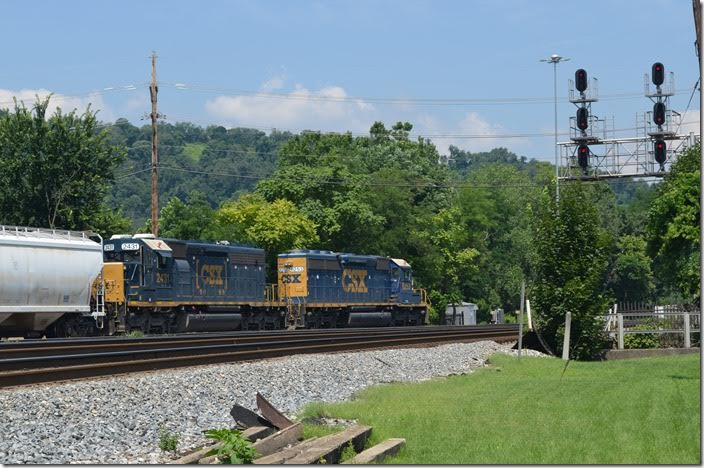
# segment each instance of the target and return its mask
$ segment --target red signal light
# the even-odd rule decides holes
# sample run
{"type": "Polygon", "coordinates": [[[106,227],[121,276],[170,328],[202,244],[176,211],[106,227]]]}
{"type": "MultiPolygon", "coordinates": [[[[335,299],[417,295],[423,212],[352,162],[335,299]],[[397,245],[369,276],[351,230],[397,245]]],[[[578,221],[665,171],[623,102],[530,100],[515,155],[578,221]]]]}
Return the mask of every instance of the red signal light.
{"type": "Polygon", "coordinates": [[[588,121],[588,111],[586,107],[582,107],[577,109],[576,119],[577,127],[581,130],[586,130],[589,124],[588,121]]]}
{"type": "Polygon", "coordinates": [[[588,167],[588,163],[589,149],[587,145],[583,144],[581,144],[578,148],[578,163],[581,168],[582,166],[582,169],[586,169],[588,167]]]}
{"type": "Polygon", "coordinates": [[[575,85],[576,89],[580,92],[584,92],[587,88],[588,84],[587,79],[587,74],[586,70],[582,69],[578,69],[575,73],[575,85]]]}
{"type": "Polygon", "coordinates": [[[661,62],[657,62],[652,65],[652,82],[657,86],[663,85],[664,80],[664,66],[661,62]]]}
{"type": "Polygon", "coordinates": [[[654,155],[656,162],[662,165],[666,160],[667,153],[667,149],[665,141],[661,139],[655,140],[654,149],[654,155]]]}
{"type": "Polygon", "coordinates": [[[664,124],[666,119],[666,108],[664,102],[658,102],[654,104],[653,113],[653,120],[656,125],[660,126],[664,124]]]}

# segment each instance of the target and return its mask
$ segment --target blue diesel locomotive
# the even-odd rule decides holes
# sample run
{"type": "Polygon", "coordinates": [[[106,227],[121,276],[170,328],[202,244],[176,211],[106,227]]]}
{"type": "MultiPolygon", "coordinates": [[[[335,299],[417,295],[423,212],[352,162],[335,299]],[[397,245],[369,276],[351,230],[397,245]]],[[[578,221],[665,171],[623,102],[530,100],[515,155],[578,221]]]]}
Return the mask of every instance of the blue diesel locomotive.
{"type": "Polygon", "coordinates": [[[314,250],[298,250],[278,255],[279,298],[287,304],[288,322],[296,325],[315,328],[408,325],[419,325],[426,322],[426,306],[423,291],[414,289],[411,266],[402,259],[314,250]]]}

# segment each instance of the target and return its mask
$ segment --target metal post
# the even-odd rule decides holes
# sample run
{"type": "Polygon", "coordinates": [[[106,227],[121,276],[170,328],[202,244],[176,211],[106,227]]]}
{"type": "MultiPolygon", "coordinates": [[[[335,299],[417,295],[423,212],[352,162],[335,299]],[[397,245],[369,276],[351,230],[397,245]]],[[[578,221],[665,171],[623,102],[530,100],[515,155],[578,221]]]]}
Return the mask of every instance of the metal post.
{"type": "Polygon", "coordinates": [[[620,313],[617,314],[618,326],[618,349],[622,350],[623,348],[624,350],[624,338],[623,319],[623,315],[620,313]]]}
{"type": "Polygon", "coordinates": [[[525,302],[526,303],[527,321],[528,329],[531,330],[533,329],[532,324],[531,310],[530,306],[530,302],[527,298],[525,302]]]}
{"type": "Polygon", "coordinates": [[[684,347],[686,348],[690,348],[691,346],[690,329],[691,331],[690,324],[690,314],[685,312],[683,315],[684,315],[684,347]]]}
{"type": "Polygon", "coordinates": [[[555,148],[554,147],[555,155],[555,164],[556,186],[556,202],[559,203],[559,168],[558,149],[557,142],[558,138],[557,123],[557,72],[557,64],[561,62],[570,60],[571,59],[562,57],[557,54],[553,54],[547,59],[542,59],[539,61],[553,64],[554,68],[554,122],[555,142],[554,140],[555,148]]]}
{"type": "MultiPolygon", "coordinates": [[[[700,109],[704,108],[704,94],[702,94],[702,86],[701,77],[704,71],[703,63],[701,59],[702,53],[704,49],[701,39],[702,24],[701,5],[698,8],[695,3],[695,20],[698,25],[696,29],[699,65],[700,71],[700,84],[699,88],[700,100],[700,109]]],[[[700,210],[704,203],[704,146],[700,142],[700,210]]],[[[700,255],[700,315],[704,310],[704,255],[700,255]]],[[[700,250],[704,243],[704,217],[700,216],[700,250]]],[[[704,119],[700,119],[700,135],[704,135],[704,119]]]]}
{"type": "Polygon", "coordinates": [[[518,358],[520,359],[522,352],[522,345],[523,323],[523,316],[525,297],[525,281],[523,281],[521,288],[521,293],[519,317],[519,328],[518,351],[518,358]]]}
{"type": "Polygon", "coordinates": [[[557,77],[556,73],[558,60],[553,61],[554,67],[554,141],[555,163],[556,185],[556,201],[559,205],[559,168],[558,147],[557,143],[558,141],[557,118],[557,84],[556,86],[557,77]]]}
{"type": "Polygon", "coordinates": [[[566,361],[569,360],[569,348],[570,340],[571,318],[571,312],[566,312],[565,326],[564,335],[563,348],[562,359],[566,361]]]}

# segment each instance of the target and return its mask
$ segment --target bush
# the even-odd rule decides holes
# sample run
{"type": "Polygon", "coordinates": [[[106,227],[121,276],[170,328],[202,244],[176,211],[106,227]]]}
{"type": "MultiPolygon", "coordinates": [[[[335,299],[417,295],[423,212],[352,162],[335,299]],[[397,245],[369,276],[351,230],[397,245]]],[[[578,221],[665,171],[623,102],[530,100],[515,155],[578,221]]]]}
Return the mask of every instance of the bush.
{"type": "Polygon", "coordinates": [[[251,442],[244,437],[240,431],[232,429],[213,429],[205,432],[205,436],[212,439],[220,441],[223,444],[218,448],[216,453],[223,462],[227,464],[250,464],[257,455],[256,451],[253,447],[251,442]]]}
{"type": "MultiPolygon", "coordinates": [[[[640,333],[636,334],[624,334],[624,349],[647,349],[660,347],[660,338],[658,334],[654,333],[640,333]]],[[[645,331],[657,329],[656,323],[652,320],[648,320],[631,328],[631,330],[638,331],[645,331]]]]}

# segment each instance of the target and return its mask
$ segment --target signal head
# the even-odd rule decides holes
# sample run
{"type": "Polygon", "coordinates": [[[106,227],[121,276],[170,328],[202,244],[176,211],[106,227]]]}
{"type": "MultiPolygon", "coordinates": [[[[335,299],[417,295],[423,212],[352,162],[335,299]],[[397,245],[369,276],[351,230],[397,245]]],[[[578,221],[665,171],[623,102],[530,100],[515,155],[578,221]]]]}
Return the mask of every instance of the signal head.
{"type": "Polygon", "coordinates": [[[588,166],[589,151],[589,147],[585,144],[580,144],[577,150],[578,162],[579,166],[583,168],[581,169],[586,169],[588,166]]]}
{"type": "Polygon", "coordinates": [[[664,66],[661,62],[657,62],[652,65],[652,80],[653,84],[657,86],[661,86],[664,82],[665,70],[664,66]]]}
{"type": "Polygon", "coordinates": [[[582,93],[588,88],[587,74],[586,70],[582,69],[578,69],[575,73],[575,85],[577,90],[582,93]]]}
{"type": "Polygon", "coordinates": [[[577,127],[581,130],[586,130],[589,124],[588,119],[588,111],[586,107],[581,107],[577,109],[576,119],[577,123],[577,127]]]}
{"type": "Polygon", "coordinates": [[[653,113],[653,120],[656,125],[661,126],[665,123],[666,117],[666,108],[664,102],[658,102],[654,104],[653,113]]]}
{"type": "Polygon", "coordinates": [[[656,162],[662,165],[666,160],[667,150],[666,142],[662,139],[658,139],[654,141],[654,155],[656,162]]]}

